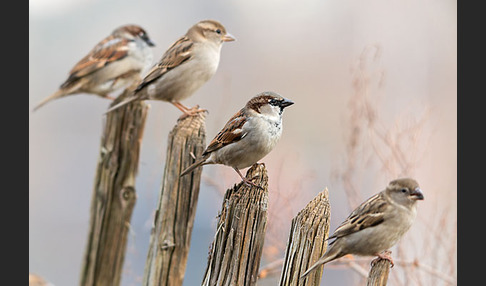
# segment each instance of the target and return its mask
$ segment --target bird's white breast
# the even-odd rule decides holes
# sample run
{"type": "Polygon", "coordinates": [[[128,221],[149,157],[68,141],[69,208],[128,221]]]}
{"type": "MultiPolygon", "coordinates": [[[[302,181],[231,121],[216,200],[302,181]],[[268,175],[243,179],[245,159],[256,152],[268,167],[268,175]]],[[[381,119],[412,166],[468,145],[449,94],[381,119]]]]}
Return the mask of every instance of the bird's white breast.
{"type": "Polygon", "coordinates": [[[242,169],[250,166],[257,162],[267,155],[276,145],[280,138],[282,133],[282,123],[281,116],[270,117],[259,114],[249,118],[247,122],[243,125],[242,130],[244,137],[237,142],[223,147],[212,154],[211,161],[242,169]]]}
{"type": "Polygon", "coordinates": [[[189,97],[195,92],[213,76],[218,68],[220,56],[220,47],[201,45],[196,47],[194,53],[191,58],[177,67],[169,71],[153,83],[151,88],[148,91],[149,97],[169,101],[179,101],[189,97]]]}

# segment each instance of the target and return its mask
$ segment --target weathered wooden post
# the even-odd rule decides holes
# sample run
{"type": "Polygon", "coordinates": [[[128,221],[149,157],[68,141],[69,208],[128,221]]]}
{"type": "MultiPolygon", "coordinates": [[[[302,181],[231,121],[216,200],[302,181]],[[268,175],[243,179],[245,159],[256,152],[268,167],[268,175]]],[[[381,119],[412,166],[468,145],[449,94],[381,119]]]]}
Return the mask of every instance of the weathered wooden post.
{"type": "MultiPolygon", "coordinates": [[[[100,153],[92,195],[89,235],[82,268],[80,286],[103,285],[119,285],[121,278],[127,240],[127,236],[130,226],[132,212],[136,201],[135,180],[138,168],[141,143],[148,109],[148,105],[143,102],[134,102],[107,114],[101,141],[100,153]]],[[[129,95],[131,91],[127,88],[119,98],[129,95]]]]}
{"type": "Polygon", "coordinates": [[[191,236],[197,205],[202,168],[198,168],[188,175],[180,177],[180,173],[194,161],[193,156],[200,156],[205,148],[205,113],[198,113],[197,115],[180,118],[169,135],[165,168],[152,230],[144,274],[143,284],[148,286],[159,285],[175,286],[182,285],[190,246],[191,236]]]}
{"type": "Polygon", "coordinates": [[[268,195],[268,176],[264,164],[254,164],[247,172],[246,176],[262,189],[252,186],[248,186],[242,182],[226,192],[219,217],[218,225],[214,240],[211,246],[206,270],[202,285],[206,286],[221,285],[256,285],[258,270],[261,258],[267,219],[268,195]]]}
{"type": "Polygon", "coordinates": [[[329,234],[330,220],[330,205],[328,197],[328,188],[321,192],[303,209],[302,209],[292,221],[284,262],[279,283],[280,286],[301,285],[308,285],[319,286],[322,277],[323,267],[318,268],[305,279],[300,279],[300,276],[316,261],[325,253],[327,246],[327,239],[329,234]]]}
{"type": "Polygon", "coordinates": [[[376,262],[372,263],[372,266],[369,273],[367,281],[367,286],[386,286],[391,265],[390,261],[389,261],[385,259],[381,259],[376,262]]]}

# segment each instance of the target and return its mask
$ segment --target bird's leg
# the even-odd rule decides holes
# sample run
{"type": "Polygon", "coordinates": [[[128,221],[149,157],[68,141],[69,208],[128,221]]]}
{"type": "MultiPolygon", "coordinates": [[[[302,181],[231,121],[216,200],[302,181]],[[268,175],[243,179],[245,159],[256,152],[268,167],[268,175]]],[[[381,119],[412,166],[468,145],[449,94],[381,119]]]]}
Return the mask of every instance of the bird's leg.
{"type": "Polygon", "coordinates": [[[199,109],[199,107],[197,104],[195,107],[191,108],[189,108],[177,101],[170,102],[185,114],[181,117],[184,118],[188,116],[193,116],[197,114],[198,113],[208,111],[204,109],[199,109]]]}
{"type": "Polygon", "coordinates": [[[193,115],[190,111],[190,109],[179,102],[175,101],[176,102],[171,102],[173,105],[183,112],[183,113],[179,118],[179,120],[183,119],[189,116],[193,116],[193,115]]]}
{"type": "Polygon", "coordinates": [[[387,250],[386,250],[381,253],[376,254],[376,256],[379,256],[376,259],[372,260],[371,264],[373,267],[373,265],[381,260],[387,260],[391,263],[391,267],[395,266],[393,260],[391,256],[391,251],[387,250]]]}
{"type": "Polygon", "coordinates": [[[114,100],[115,100],[115,97],[111,96],[107,94],[106,93],[103,97],[107,99],[114,100]]]}
{"type": "Polygon", "coordinates": [[[194,115],[201,112],[207,112],[207,110],[205,109],[200,109],[198,104],[197,106],[196,104],[196,106],[188,110],[188,112],[194,113],[191,115],[194,115]]]}
{"type": "Polygon", "coordinates": [[[233,168],[238,174],[241,178],[244,183],[248,186],[250,187],[253,186],[263,190],[263,188],[257,185],[242,175],[238,168],[234,167],[233,168]]]}
{"type": "Polygon", "coordinates": [[[189,109],[189,108],[185,106],[179,102],[178,101],[174,101],[170,103],[172,103],[172,104],[184,113],[187,114],[187,113],[189,109]]]}

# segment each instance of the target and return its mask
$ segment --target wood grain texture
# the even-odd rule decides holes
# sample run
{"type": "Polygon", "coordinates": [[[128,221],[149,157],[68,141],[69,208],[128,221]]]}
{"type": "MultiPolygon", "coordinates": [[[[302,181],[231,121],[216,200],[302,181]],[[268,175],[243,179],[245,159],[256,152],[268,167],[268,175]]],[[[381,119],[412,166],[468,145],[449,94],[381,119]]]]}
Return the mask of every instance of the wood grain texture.
{"type": "MultiPolygon", "coordinates": [[[[141,144],[148,108],[148,104],[141,102],[135,102],[114,112],[107,114],[102,135],[100,151],[92,195],[89,232],[81,274],[80,285],[84,286],[101,285],[120,285],[126,246],[132,212],[136,201],[135,180],[138,168],[141,144]]],[[[127,89],[121,96],[125,96],[131,92],[127,89]]]]}
{"type": "Polygon", "coordinates": [[[374,263],[373,263],[368,276],[367,282],[367,286],[386,286],[391,265],[390,261],[389,261],[385,259],[381,259],[374,263]]]}
{"type": "Polygon", "coordinates": [[[202,168],[197,168],[193,172],[182,177],[180,175],[183,170],[193,163],[195,157],[199,157],[205,149],[205,113],[199,113],[195,116],[181,117],[168,136],[168,145],[164,173],[159,195],[159,199],[150,240],[144,274],[143,285],[166,285],[175,286],[182,285],[185,272],[190,245],[192,231],[198,199],[202,168]]]}
{"type": "Polygon", "coordinates": [[[267,219],[268,197],[268,178],[265,165],[261,163],[252,165],[247,172],[246,176],[263,189],[247,185],[242,182],[227,191],[223,200],[222,208],[220,212],[215,237],[210,248],[207,267],[202,285],[256,285],[257,278],[264,241],[267,219]]]}
{"type": "Polygon", "coordinates": [[[320,285],[323,271],[323,267],[319,267],[305,279],[300,279],[301,275],[316,261],[325,253],[327,246],[327,239],[329,234],[330,220],[330,205],[328,197],[328,191],[327,188],[321,192],[311,201],[293,218],[289,236],[282,270],[279,285],[283,286],[298,285],[312,285],[316,286],[320,285]]]}

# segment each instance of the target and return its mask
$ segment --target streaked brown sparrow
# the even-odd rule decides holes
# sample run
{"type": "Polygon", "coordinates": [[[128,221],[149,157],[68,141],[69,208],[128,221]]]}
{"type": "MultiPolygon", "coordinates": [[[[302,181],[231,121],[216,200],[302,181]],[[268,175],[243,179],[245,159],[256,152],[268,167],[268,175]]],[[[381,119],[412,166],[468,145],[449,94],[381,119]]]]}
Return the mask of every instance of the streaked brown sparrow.
{"type": "Polygon", "coordinates": [[[240,169],[246,168],[256,163],[265,156],[273,149],[280,138],[282,133],[282,116],[284,109],[295,103],[290,100],[286,99],[274,92],[262,92],[248,101],[246,105],[229,120],[223,128],[210,143],[199,159],[194,163],[182,172],[181,176],[188,174],[196,168],[203,165],[212,164],[222,164],[232,167],[246,184],[255,185],[250,181],[241,174],[240,169]]]}
{"type": "Polygon", "coordinates": [[[416,217],[417,207],[416,201],[425,199],[423,194],[416,180],[409,178],[402,178],[391,181],[385,190],[371,197],[356,208],[328,239],[336,239],[330,243],[326,253],[305,272],[301,277],[301,280],[319,266],[339,258],[348,254],[352,254],[364,256],[377,256],[381,259],[388,259],[393,266],[393,261],[389,255],[387,250],[396,244],[401,237],[408,231],[416,217]]]}
{"type": "Polygon", "coordinates": [[[50,101],[59,98],[78,93],[91,93],[105,98],[114,99],[108,94],[118,89],[128,86],[141,79],[141,73],[151,65],[153,60],[153,53],[150,47],[154,45],[143,28],[137,25],[125,25],[116,29],[107,37],[101,41],[83,58],[72,68],[67,79],[54,94],[43,99],[34,109],[34,111],[50,101]]]}
{"type": "Polygon", "coordinates": [[[161,59],[148,73],[134,91],[134,96],[129,97],[107,110],[108,113],[130,102],[137,100],[160,100],[170,102],[187,115],[193,114],[202,110],[195,110],[187,107],[180,103],[180,101],[189,97],[214,75],[219,65],[221,48],[224,42],[234,41],[236,39],[232,35],[228,33],[223,25],[217,21],[213,20],[203,20],[192,26],[185,35],[172,44],[164,54],[161,59]]]}

